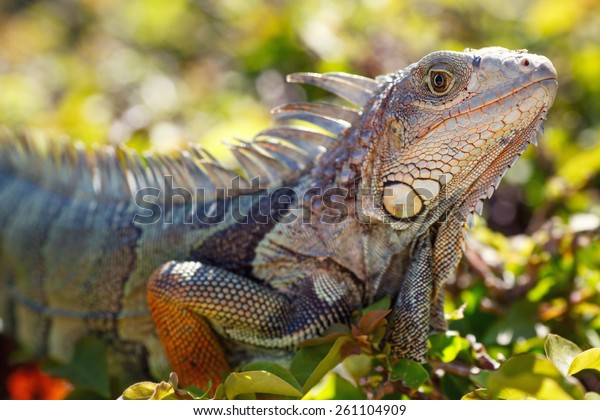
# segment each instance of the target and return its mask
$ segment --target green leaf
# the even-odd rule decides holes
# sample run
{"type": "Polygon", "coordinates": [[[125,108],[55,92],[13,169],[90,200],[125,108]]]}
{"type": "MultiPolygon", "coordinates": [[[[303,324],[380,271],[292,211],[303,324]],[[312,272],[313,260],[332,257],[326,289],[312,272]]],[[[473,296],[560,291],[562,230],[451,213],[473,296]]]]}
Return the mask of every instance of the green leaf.
{"type": "Polygon", "coordinates": [[[44,369],[48,374],[67,379],[77,388],[92,390],[104,398],[110,398],[110,391],[108,369],[106,354],[106,344],[98,339],[90,337],[86,337],[77,342],[71,362],[64,365],[49,366],[44,369]]]}
{"type": "Polygon", "coordinates": [[[249,363],[242,367],[241,371],[264,371],[269,372],[277,376],[285,381],[291,385],[299,391],[303,388],[301,386],[291,372],[283,367],[273,362],[268,362],[260,361],[249,363]]]}
{"type": "Polygon", "coordinates": [[[585,369],[592,369],[600,371],[600,348],[592,348],[581,353],[574,358],[568,370],[568,375],[573,375],[585,369]]]}
{"type": "Polygon", "coordinates": [[[269,372],[263,371],[248,371],[239,373],[231,373],[226,379],[224,383],[224,392],[227,399],[231,400],[240,395],[246,394],[261,393],[288,396],[302,398],[302,393],[293,386],[277,376],[269,372]]]}
{"type": "Polygon", "coordinates": [[[493,372],[494,371],[482,370],[481,369],[480,373],[471,375],[471,378],[475,384],[481,388],[488,388],[488,385],[489,377],[493,372]]]}
{"type": "Polygon", "coordinates": [[[407,359],[401,359],[392,366],[391,375],[391,379],[395,381],[401,380],[407,387],[415,389],[419,387],[429,378],[429,374],[422,365],[414,361],[407,359]]]}
{"type": "Polygon", "coordinates": [[[449,399],[454,400],[458,400],[470,390],[474,387],[470,379],[465,377],[460,376],[447,372],[442,376],[440,382],[441,388],[444,395],[449,399]]]}
{"type": "Polygon", "coordinates": [[[214,400],[223,400],[226,398],[225,395],[225,391],[224,384],[222,383],[220,384],[219,384],[215,392],[214,400]]]}
{"type": "Polygon", "coordinates": [[[307,392],[314,386],[330,371],[342,361],[345,357],[349,355],[348,348],[350,346],[354,346],[354,341],[348,337],[339,337],[324,358],[321,360],[309,376],[302,387],[303,394],[307,392]]]}
{"type": "Polygon", "coordinates": [[[311,389],[303,398],[303,400],[356,400],[365,399],[366,397],[362,390],[355,385],[340,376],[334,372],[329,372],[319,384],[311,389]]]}
{"type": "Polygon", "coordinates": [[[333,346],[334,343],[327,343],[325,344],[302,347],[297,351],[292,360],[290,366],[290,371],[302,387],[306,382],[312,373],[329,352],[333,346]]]}
{"type": "Polygon", "coordinates": [[[435,334],[430,336],[429,341],[431,346],[429,352],[431,356],[437,356],[442,362],[447,363],[451,362],[457,357],[461,350],[469,348],[469,343],[465,338],[461,337],[454,332],[449,331],[445,334],[435,334]]]}
{"type": "Polygon", "coordinates": [[[347,380],[335,373],[331,375],[334,377],[334,382],[333,386],[334,392],[333,399],[340,400],[357,400],[366,399],[364,392],[358,387],[347,380]]]}
{"type": "Polygon", "coordinates": [[[176,395],[173,387],[169,382],[162,382],[158,383],[155,387],[154,391],[149,400],[175,400],[180,399],[176,395]]]}
{"type": "Polygon", "coordinates": [[[576,356],[583,351],[574,343],[555,334],[549,334],[544,347],[547,356],[564,376],[568,376],[569,367],[576,356]]]}
{"type": "Polygon", "coordinates": [[[119,399],[126,400],[149,400],[154,393],[157,386],[155,382],[144,381],[132,385],[123,392],[119,399]]]}
{"type": "Polygon", "coordinates": [[[486,400],[490,399],[488,392],[488,390],[484,388],[480,388],[475,390],[464,395],[461,399],[462,400],[486,400]]]}
{"type": "Polygon", "coordinates": [[[496,395],[496,399],[505,400],[528,400],[535,399],[531,395],[524,391],[519,389],[507,387],[507,388],[500,389],[496,395]]]}
{"type": "Polygon", "coordinates": [[[514,343],[512,351],[514,355],[519,354],[532,353],[541,354],[544,350],[546,341],[546,338],[540,337],[533,337],[526,339],[520,339],[514,343]]]}
{"type": "MultiPolygon", "coordinates": [[[[512,388],[504,388],[495,395],[495,399],[506,400],[515,400],[532,399],[529,395],[523,391],[512,388]]],[[[493,399],[490,394],[488,389],[484,388],[480,388],[476,390],[466,394],[460,399],[465,400],[489,400],[493,399]]]]}
{"type": "Polygon", "coordinates": [[[357,355],[351,355],[344,360],[343,363],[345,369],[356,382],[360,381],[360,378],[367,377],[370,373],[373,368],[373,357],[366,354],[359,354],[357,355]]]}
{"type": "Polygon", "coordinates": [[[513,399],[533,398],[540,399],[583,399],[584,391],[580,384],[571,382],[560,373],[551,361],[537,355],[527,354],[513,357],[505,362],[498,370],[491,373],[487,379],[489,394],[494,398],[513,399]]]}
{"type": "Polygon", "coordinates": [[[206,390],[200,388],[195,386],[191,385],[185,388],[185,390],[190,396],[192,398],[196,400],[204,400],[209,399],[210,395],[210,390],[211,386],[210,382],[209,382],[206,390]]]}
{"type": "Polygon", "coordinates": [[[144,381],[132,385],[126,389],[118,399],[125,400],[189,400],[194,398],[188,391],[180,390],[174,388],[172,383],[163,381],[159,383],[144,381]]]}
{"type": "Polygon", "coordinates": [[[584,399],[587,400],[600,400],[600,394],[595,392],[589,392],[585,394],[584,399]]]}

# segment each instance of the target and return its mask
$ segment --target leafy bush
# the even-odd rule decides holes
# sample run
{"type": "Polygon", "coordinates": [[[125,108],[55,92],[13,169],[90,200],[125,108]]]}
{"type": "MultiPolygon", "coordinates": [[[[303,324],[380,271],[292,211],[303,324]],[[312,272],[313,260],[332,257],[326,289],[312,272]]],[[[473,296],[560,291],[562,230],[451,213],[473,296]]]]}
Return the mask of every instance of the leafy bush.
{"type": "Polygon", "coordinates": [[[405,359],[391,360],[385,348],[380,348],[387,311],[368,311],[350,331],[333,333],[326,337],[306,344],[295,356],[289,370],[275,363],[264,362],[247,365],[238,372],[230,373],[212,396],[209,391],[194,389],[179,389],[176,374],[172,373],[168,382],[143,382],[132,385],[122,393],[121,399],[248,399],[262,396],[313,399],[413,398],[422,399],[459,396],[466,400],[499,399],[600,399],[600,348],[583,351],[573,343],[559,336],[550,334],[545,343],[547,357],[535,354],[524,354],[511,357],[494,370],[497,365],[485,352],[479,343],[474,343],[454,333],[433,336],[430,342],[430,361],[424,365],[405,359]]]}

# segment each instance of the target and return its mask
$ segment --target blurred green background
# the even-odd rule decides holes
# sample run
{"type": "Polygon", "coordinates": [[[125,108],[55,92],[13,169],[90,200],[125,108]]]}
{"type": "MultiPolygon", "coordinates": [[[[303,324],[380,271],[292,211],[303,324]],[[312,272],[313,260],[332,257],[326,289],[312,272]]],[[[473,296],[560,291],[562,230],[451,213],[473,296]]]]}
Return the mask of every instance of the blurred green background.
{"type": "MultiPolygon", "coordinates": [[[[584,348],[600,347],[600,249],[598,238],[600,209],[600,0],[475,0],[362,0],[299,1],[231,0],[211,1],[175,0],[2,0],[0,4],[0,123],[10,127],[40,130],[56,137],[67,136],[88,143],[125,143],[137,149],[170,149],[182,147],[188,141],[198,141],[223,160],[229,159],[219,140],[235,137],[248,138],[268,125],[270,107],[301,99],[328,100],[323,92],[285,84],[285,74],[300,71],[345,71],[372,77],[397,70],[436,50],[474,48],[496,45],[545,55],[552,60],[559,74],[559,91],[538,148],[530,148],[510,171],[484,211],[485,221],[478,218],[469,252],[456,281],[449,285],[449,311],[467,302],[466,318],[451,325],[462,334],[475,333],[494,356],[502,357],[526,351],[542,352],[543,339],[549,330],[565,336],[584,348]]],[[[471,388],[459,385],[445,395],[458,397],[471,388]]]]}

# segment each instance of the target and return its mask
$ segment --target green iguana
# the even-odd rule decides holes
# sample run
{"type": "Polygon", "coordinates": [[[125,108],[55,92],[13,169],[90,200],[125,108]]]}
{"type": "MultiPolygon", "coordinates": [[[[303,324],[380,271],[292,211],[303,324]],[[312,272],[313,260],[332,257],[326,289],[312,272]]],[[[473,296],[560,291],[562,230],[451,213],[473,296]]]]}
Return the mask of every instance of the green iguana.
{"type": "Polygon", "coordinates": [[[321,335],[331,324],[348,322],[353,311],[387,295],[393,300],[386,338],[394,355],[424,361],[429,332],[445,330],[442,285],[454,272],[462,254],[463,232],[484,199],[490,197],[506,171],[536,137],[557,92],[556,70],[546,57],[498,48],[460,52],[438,51],[397,72],[372,79],[343,73],[292,73],[289,82],[316,85],[356,105],[351,107],[317,103],[291,103],[274,109],[276,125],[258,134],[252,143],[240,142],[231,147],[244,176],[223,167],[197,145],[173,155],[137,153],[117,145],[86,151],[78,144],[41,142],[26,136],[5,135],[0,142],[0,316],[5,326],[29,349],[68,361],[76,342],[88,334],[105,338],[110,345],[110,364],[117,369],[149,375],[174,370],[183,384],[219,384],[222,372],[248,352],[292,350],[305,339],[321,335]]]}

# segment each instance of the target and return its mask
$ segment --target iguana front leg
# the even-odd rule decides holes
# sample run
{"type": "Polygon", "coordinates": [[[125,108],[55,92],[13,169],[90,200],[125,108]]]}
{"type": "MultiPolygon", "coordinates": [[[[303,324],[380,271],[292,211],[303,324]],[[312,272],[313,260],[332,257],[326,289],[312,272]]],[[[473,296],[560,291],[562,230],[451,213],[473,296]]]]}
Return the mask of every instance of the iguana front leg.
{"type": "Polygon", "coordinates": [[[430,328],[430,333],[438,333],[446,331],[447,325],[444,314],[444,285],[448,280],[456,275],[456,270],[462,256],[462,250],[464,242],[464,238],[463,234],[464,226],[463,218],[456,213],[446,219],[439,228],[433,247],[433,283],[430,328]]]}
{"type": "Polygon", "coordinates": [[[391,346],[392,355],[412,359],[424,363],[427,350],[427,338],[429,333],[430,315],[432,304],[433,277],[432,258],[433,254],[430,237],[425,235],[420,238],[415,245],[406,275],[401,279],[401,283],[397,298],[393,305],[391,319],[391,323],[388,327],[389,334],[388,341],[391,346]]]}
{"type": "Polygon", "coordinates": [[[205,387],[210,379],[213,388],[221,382],[223,372],[230,371],[225,355],[213,330],[236,341],[267,348],[291,349],[308,338],[319,336],[330,325],[336,322],[347,321],[356,305],[356,295],[353,289],[347,288],[345,292],[334,285],[351,283],[344,272],[324,268],[314,270],[298,283],[298,288],[293,291],[282,292],[268,285],[223,269],[198,262],[171,262],[164,265],[153,274],[148,284],[148,301],[152,317],[172,368],[178,375],[182,384],[205,387]],[[333,301],[327,290],[333,287],[337,293],[333,301]]]}
{"type": "Polygon", "coordinates": [[[459,218],[448,218],[440,227],[433,241],[428,234],[421,236],[416,242],[406,275],[403,279],[393,309],[389,340],[394,355],[411,359],[421,362],[426,361],[428,335],[432,332],[440,332],[445,331],[447,327],[444,315],[444,294],[443,287],[446,281],[454,274],[462,254],[461,249],[463,241],[462,229],[463,225],[459,218]]]}

